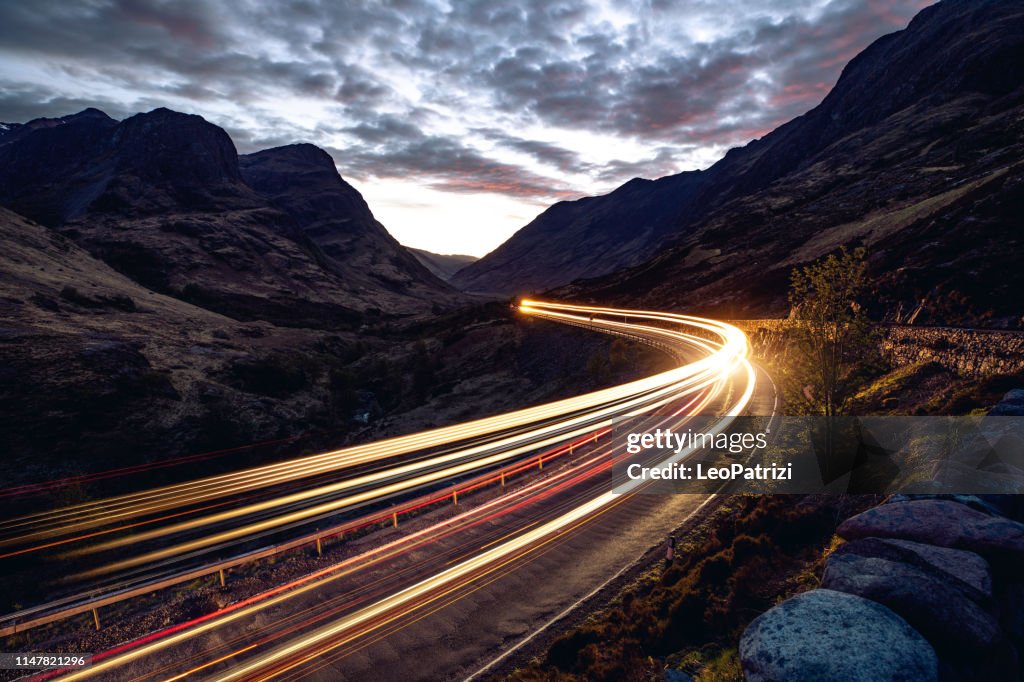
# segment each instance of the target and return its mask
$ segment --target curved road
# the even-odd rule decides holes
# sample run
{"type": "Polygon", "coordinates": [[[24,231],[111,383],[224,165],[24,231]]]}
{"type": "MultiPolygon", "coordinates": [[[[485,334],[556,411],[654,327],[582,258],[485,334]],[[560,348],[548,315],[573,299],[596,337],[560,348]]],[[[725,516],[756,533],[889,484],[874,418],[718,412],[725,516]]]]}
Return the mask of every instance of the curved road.
{"type": "MultiPolygon", "coordinates": [[[[463,679],[483,672],[506,652],[627,568],[702,505],[707,496],[644,494],[640,483],[624,495],[610,492],[610,465],[623,455],[610,440],[592,447],[542,478],[439,522],[375,547],[366,538],[364,551],[308,577],[179,628],[153,634],[121,650],[97,656],[93,668],[67,672],[66,679],[166,680],[171,679],[463,679]]],[[[770,381],[759,381],[748,360],[744,334],[726,324],[681,315],[524,301],[519,308],[526,314],[643,340],[682,358],[697,358],[664,374],[570,400],[455,427],[459,438],[433,432],[403,437],[419,450],[432,433],[437,445],[474,439],[465,443],[341,479],[262,498],[211,514],[197,514],[149,529],[147,537],[167,544],[91,572],[118,571],[185,555],[201,557],[204,549],[344,508],[352,496],[419,489],[418,477],[441,480],[525,456],[543,447],[606,428],[614,416],[644,415],[645,426],[680,426],[695,414],[717,414],[722,429],[735,414],[772,414],[775,403],[770,381]]],[[[392,449],[375,445],[320,455],[338,469],[392,457],[392,449]]],[[[113,509],[157,514],[173,508],[173,495],[157,491],[117,502],[113,509]]],[[[224,484],[258,490],[260,482],[303,471],[294,465],[287,469],[251,471],[224,484]]],[[[44,533],[34,541],[58,536],[45,516],[37,526],[21,521],[21,536],[44,533]]],[[[221,488],[220,479],[185,489],[199,498],[221,488]]],[[[116,538],[78,552],[77,557],[118,546],[116,538]]],[[[95,509],[81,510],[83,529],[100,516],[95,509]]]]}

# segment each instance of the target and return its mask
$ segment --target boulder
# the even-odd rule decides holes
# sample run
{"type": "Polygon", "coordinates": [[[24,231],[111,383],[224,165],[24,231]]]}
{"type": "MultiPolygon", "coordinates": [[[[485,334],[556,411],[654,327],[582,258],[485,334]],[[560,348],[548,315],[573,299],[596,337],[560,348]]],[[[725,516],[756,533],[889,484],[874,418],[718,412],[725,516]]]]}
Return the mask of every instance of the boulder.
{"type": "Polygon", "coordinates": [[[894,538],[971,551],[985,557],[993,566],[1016,570],[1024,563],[1024,524],[1003,517],[986,514],[954,501],[939,499],[918,499],[881,505],[849,518],[839,526],[837,533],[845,539],[852,540],[869,537],[894,538]]]}
{"type": "Polygon", "coordinates": [[[937,658],[931,645],[905,621],[884,605],[850,594],[827,589],[818,589],[800,594],[774,607],[754,620],[742,635],[738,652],[747,682],[774,682],[780,680],[799,680],[803,682],[842,680],[847,682],[920,681],[938,680],[937,658]]]}
{"type": "Polygon", "coordinates": [[[988,603],[992,596],[992,577],[989,565],[983,558],[972,552],[893,538],[865,538],[843,544],[833,553],[833,557],[847,554],[886,559],[911,565],[929,574],[934,578],[951,583],[973,600],[982,604],[988,603]]]}
{"type": "Polygon", "coordinates": [[[931,493],[911,494],[897,493],[888,497],[883,504],[887,504],[914,500],[931,499],[943,499],[958,502],[979,511],[993,515],[1006,515],[998,505],[992,503],[988,498],[1004,496],[953,494],[935,494],[931,493]]]}
{"type": "Polygon", "coordinates": [[[669,668],[665,670],[664,675],[665,682],[693,682],[693,677],[683,670],[669,668]]]}
{"type": "Polygon", "coordinates": [[[847,552],[830,556],[822,578],[822,587],[860,596],[877,602],[890,608],[926,637],[941,654],[974,654],[991,649],[1001,638],[997,619],[955,586],[956,580],[945,580],[909,564],[878,557],[867,557],[847,552]]]}
{"type": "Polygon", "coordinates": [[[1012,389],[1005,394],[1001,401],[987,413],[991,416],[1020,416],[1024,415],[1024,389],[1012,389]]]}

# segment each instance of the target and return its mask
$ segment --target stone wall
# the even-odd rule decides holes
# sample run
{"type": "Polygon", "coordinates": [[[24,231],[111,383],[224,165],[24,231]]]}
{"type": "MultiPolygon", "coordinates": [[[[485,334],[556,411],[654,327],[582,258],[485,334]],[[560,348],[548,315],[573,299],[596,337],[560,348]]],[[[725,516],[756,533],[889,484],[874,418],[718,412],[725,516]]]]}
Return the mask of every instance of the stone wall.
{"type": "Polygon", "coordinates": [[[882,345],[883,352],[897,364],[908,364],[920,361],[934,361],[962,376],[982,377],[997,374],[1010,374],[1024,371],[1024,334],[1017,332],[992,331],[949,328],[926,328],[899,326],[892,326],[887,329],[882,345]]]}
{"type": "MultiPolygon", "coordinates": [[[[923,361],[933,361],[962,376],[981,377],[996,374],[1010,374],[1024,371],[1024,332],[888,325],[884,328],[882,351],[894,364],[905,365],[923,361]]],[[[779,347],[787,332],[796,322],[785,319],[763,319],[759,320],[734,320],[729,322],[748,333],[756,354],[763,357],[770,357],[779,347]]]]}

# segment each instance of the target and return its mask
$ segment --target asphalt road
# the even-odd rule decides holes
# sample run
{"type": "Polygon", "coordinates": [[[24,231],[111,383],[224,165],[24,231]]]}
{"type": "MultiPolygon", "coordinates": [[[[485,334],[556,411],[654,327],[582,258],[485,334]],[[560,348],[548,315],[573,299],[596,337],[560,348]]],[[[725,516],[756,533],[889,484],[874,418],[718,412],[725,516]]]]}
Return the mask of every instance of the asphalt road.
{"type": "MultiPolygon", "coordinates": [[[[253,603],[232,606],[116,657],[117,665],[70,677],[119,680],[218,679],[296,679],[353,680],[461,679],[474,674],[626,569],[683,523],[707,498],[702,495],[612,494],[610,460],[625,453],[604,441],[534,481],[388,543],[373,546],[373,538],[363,541],[365,551],[324,569],[322,574],[271,590],[253,603]]],[[[754,414],[772,414],[775,393],[763,374],[752,396],[750,367],[741,356],[720,354],[699,335],[680,339],[678,349],[707,348],[707,356],[686,367],[718,379],[680,392],[673,424],[693,413],[714,414],[742,409],[754,414]]],[[[730,350],[745,342],[736,330],[693,318],[697,327],[713,334],[722,329],[730,350]]],[[[549,315],[588,325],[587,318],[564,313],[556,305],[549,315]]],[[[664,423],[665,416],[650,419],[651,426],[664,423]]]]}

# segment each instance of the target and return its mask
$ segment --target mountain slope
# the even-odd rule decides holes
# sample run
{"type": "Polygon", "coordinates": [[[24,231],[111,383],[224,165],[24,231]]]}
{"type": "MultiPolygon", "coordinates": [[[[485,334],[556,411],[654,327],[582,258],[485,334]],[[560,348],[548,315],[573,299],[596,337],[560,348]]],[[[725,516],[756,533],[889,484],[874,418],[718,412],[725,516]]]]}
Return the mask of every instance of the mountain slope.
{"type": "Polygon", "coordinates": [[[555,203],[495,250],[456,273],[451,282],[463,290],[505,293],[541,290],[584,276],[591,276],[642,262],[687,218],[687,212],[695,209],[694,199],[705,182],[706,173],[696,171],[654,180],[634,179],[607,195],[555,203]]]}
{"type": "Polygon", "coordinates": [[[94,110],[44,123],[30,122],[0,140],[0,203],[60,231],[142,285],[241,320],[262,319],[293,326],[337,327],[359,325],[367,309],[401,316],[429,312],[433,305],[456,302],[450,289],[427,272],[375,222],[356,191],[344,184],[324,152],[300,154],[283,161],[286,152],[267,152],[264,193],[246,183],[234,145],[224,131],[197,116],[159,109],[118,122],[94,110]],[[348,248],[335,248],[329,257],[309,232],[340,225],[350,221],[348,248]]]}
{"type": "Polygon", "coordinates": [[[1021,326],[1024,304],[1018,293],[1023,284],[1017,219],[1024,199],[1024,2],[945,2],[921,12],[906,30],[881,39],[848,64],[839,83],[819,108],[720,162],[733,164],[732,179],[743,192],[709,212],[684,241],[641,266],[560,290],[562,295],[621,299],[737,317],[787,313],[785,294],[790,270],[846,244],[867,246],[871,271],[877,281],[878,314],[899,321],[913,316],[916,323],[1021,326]],[[771,184],[756,181],[763,167],[790,169],[771,184]],[[805,145],[822,150],[802,157],[793,150],[805,145]]]}
{"type": "Polygon", "coordinates": [[[229,356],[241,356],[241,349],[220,348],[220,352],[192,352],[201,338],[212,341],[211,333],[233,334],[238,324],[230,319],[143,288],[60,235],[0,207],[0,272],[4,273],[0,287],[0,414],[0,449],[10,467],[23,470],[17,476],[47,478],[33,468],[52,463],[54,457],[39,457],[40,453],[63,453],[67,466],[74,467],[76,454],[120,448],[173,448],[173,438],[186,438],[184,432],[169,437],[167,426],[197,416],[194,401],[190,406],[188,380],[229,356]]]}
{"type": "MultiPolygon", "coordinates": [[[[815,109],[742,148],[731,150],[723,159],[701,174],[681,174],[649,183],[650,190],[641,196],[624,193],[636,180],[607,195],[582,201],[588,210],[553,215],[562,204],[553,207],[495,251],[454,278],[462,288],[495,289],[508,292],[553,286],[579,276],[600,276],[624,265],[636,265],[638,252],[648,258],[664,244],[683,242],[702,230],[726,206],[783,181],[791,183],[785,201],[802,202],[808,189],[818,196],[849,181],[851,175],[882,177],[907,144],[920,151],[921,132],[886,130],[887,121],[912,107],[931,136],[925,144],[949,133],[930,116],[955,100],[976,113],[1020,87],[1021,41],[1021,2],[948,0],[921,12],[906,29],[880,38],[848,64],[834,89],[815,109]],[[841,151],[851,166],[838,169],[842,174],[818,179],[813,188],[802,187],[796,175],[836,157],[841,151]],[[890,138],[881,156],[860,155],[838,143],[853,136],[869,139],[890,138]],[[583,252],[579,240],[594,239],[586,260],[567,269],[563,254],[569,251],[583,252]],[[678,191],[653,192],[659,184],[677,183],[678,191]],[[671,226],[662,227],[665,216],[673,216],[671,226]],[[963,103],[963,97],[976,98],[972,104],[963,103]],[[543,232],[535,226],[542,221],[546,223],[543,232]]],[[[871,210],[886,199],[884,195],[834,207],[848,218],[871,210]]],[[[956,117],[951,109],[942,124],[953,127],[969,125],[969,116],[956,117]]],[[[731,215],[741,233],[750,218],[733,207],[731,215]]],[[[1013,107],[1010,101],[997,106],[1013,107]]]]}
{"type": "Polygon", "coordinates": [[[310,241],[326,258],[327,269],[350,284],[357,283],[366,291],[385,290],[427,301],[451,299],[453,292],[396,241],[374,217],[361,195],[341,178],[329,154],[311,144],[298,144],[271,149],[240,157],[242,176],[249,185],[292,218],[310,241]]]}
{"type": "Polygon", "coordinates": [[[424,250],[410,247],[405,248],[422,264],[436,276],[447,282],[456,272],[479,259],[473,256],[457,254],[439,254],[424,250]]]}

